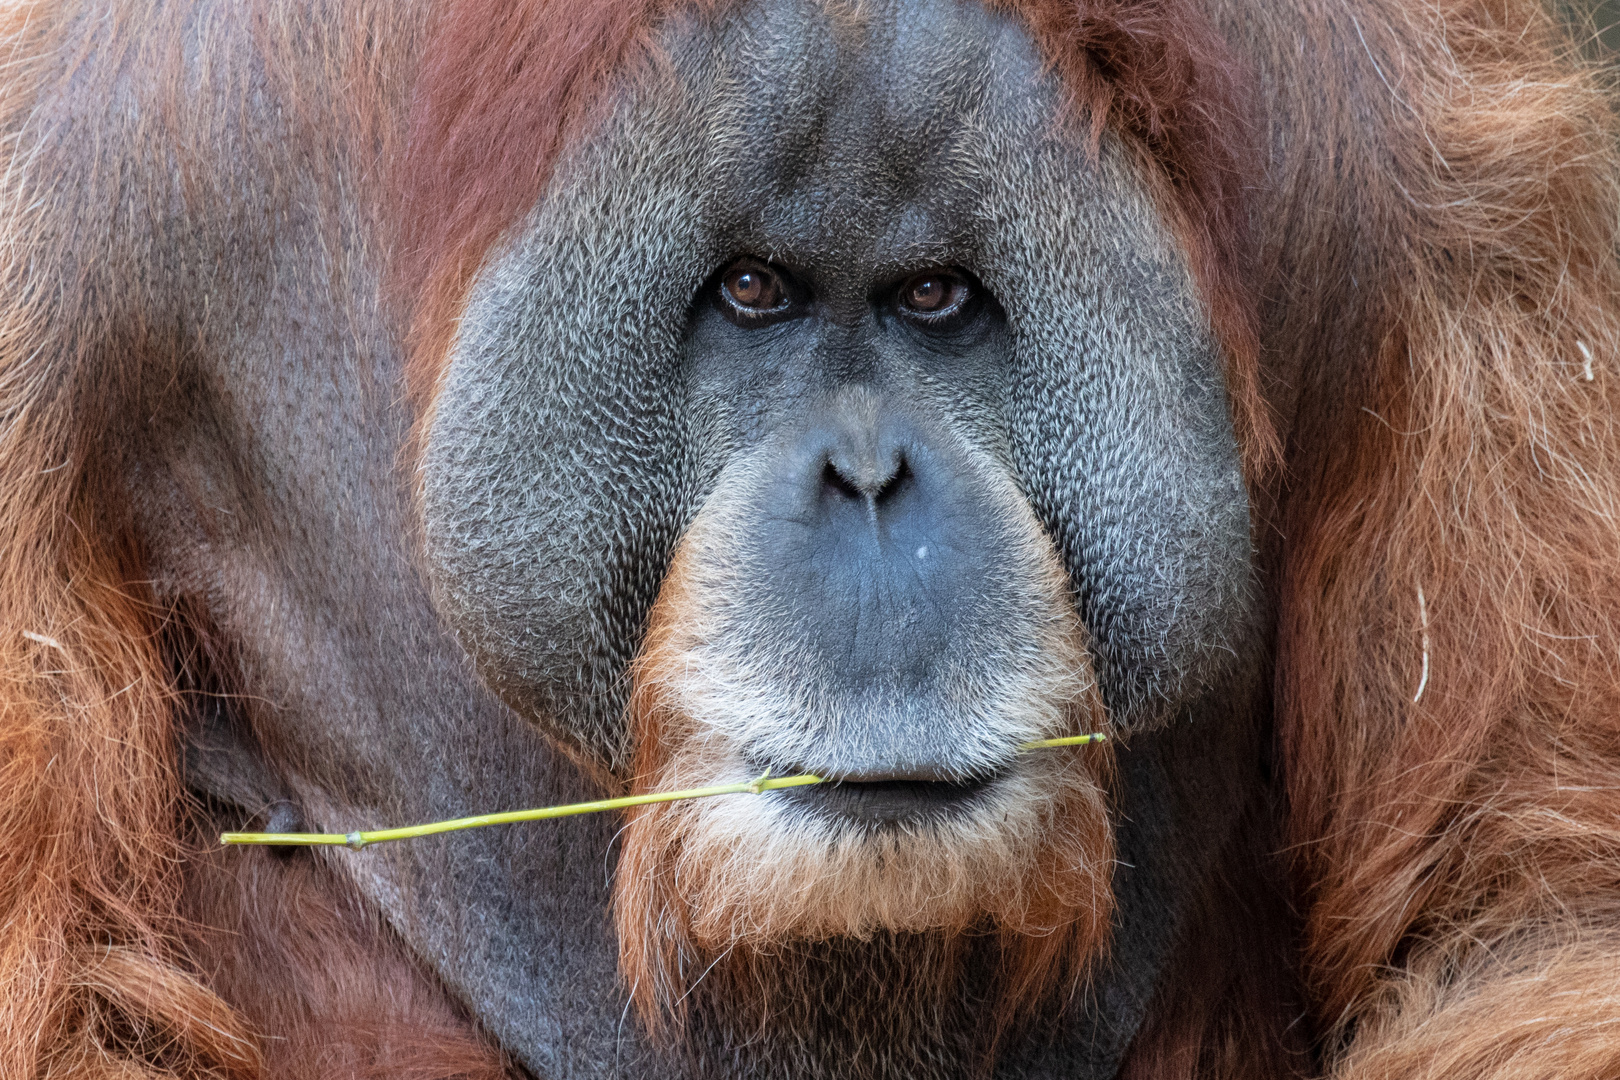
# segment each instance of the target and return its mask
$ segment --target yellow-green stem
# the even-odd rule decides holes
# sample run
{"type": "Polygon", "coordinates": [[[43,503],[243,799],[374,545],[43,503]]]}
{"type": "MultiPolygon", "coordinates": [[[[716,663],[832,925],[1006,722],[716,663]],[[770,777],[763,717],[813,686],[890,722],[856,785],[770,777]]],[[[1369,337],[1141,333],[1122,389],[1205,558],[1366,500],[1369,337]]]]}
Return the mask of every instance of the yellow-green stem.
{"type": "MultiPolygon", "coordinates": [[[[824,778],[811,774],[772,778],[768,772],[753,780],[677,791],[651,793],[549,807],[478,815],[400,828],[342,833],[281,833],[229,832],[221,834],[221,843],[226,845],[329,846],[343,845],[357,850],[372,844],[494,825],[559,818],[652,804],[741,793],[759,794],[769,790],[807,786],[823,783],[824,778]]],[[[1083,735],[1031,741],[1020,745],[1021,751],[1080,745],[1105,741],[1102,734],[1083,735]]]]}

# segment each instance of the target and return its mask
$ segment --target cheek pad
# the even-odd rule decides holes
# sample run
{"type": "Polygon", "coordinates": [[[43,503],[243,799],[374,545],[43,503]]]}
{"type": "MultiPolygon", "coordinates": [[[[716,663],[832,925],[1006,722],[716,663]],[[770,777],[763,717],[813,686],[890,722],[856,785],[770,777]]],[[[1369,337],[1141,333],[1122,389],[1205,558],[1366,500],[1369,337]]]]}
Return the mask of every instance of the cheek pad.
{"type": "Polygon", "coordinates": [[[988,230],[982,278],[1005,302],[1016,354],[1005,417],[1015,463],[1031,503],[1065,559],[1092,643],[1105,702],[1120,726],[1150,726],[1170,718],[1200,694],[1216,691],[1258,652],[1260,611],[1254,568],[1248,498],[1216,344],[1181,255],[1116,139],[1106,137],[1098,158],[1078,168],[1073,148],[1030,137],[1037,150],[1030,168],[996,173],[1004,187],[993,202],[1009,210],[988,230]],[[1054,201],[1075,211],[1052,213],[1054,201]]]}
{"type": "MultiPolygon", "coordinates": [[[[765,77],[752,64],[737,72],[740,24],[715,29],[695,20],[666,27],[665,55],[671,64],[625,94],[606,124],[566,156],[544,199],[512,239],[492,253],[470,296],[435,409],[421,467],[426,555],[436,604],[493,688],[581,760],[623,778],[631,763],[624,716],[628,693],[626,674],[680,533],[689,524],[716,469],[697,460],[680,374],[680,345],[694,292],[731,248],[715,220],[718,195],[741,168],[744,147],[769,142],[787,112],[742,84],[765,77]]],[[[806,117],[814,110],[831,65],[814,61],[828,43],[797,45],[776,35],[774,62],[792,75],[765,84],[806,117]]],[[[810,38],[827,37],[810,19],[786,24],[810,38]]]]}
{"type": "Polygon", "coordinates": [[[627,694],[622,680],[680,531],[696,507],[682,437],[685,408],[677,369],[687,304],[707,265],[691,161],[668,146],[658,159],[589,161],[547,198],[522,237],[481,276],[466,312],[439,397],[422,464],[424,533],[436,603],[478,665],[481,674],[513,707],[541,723],[577,754],[621,776],[629,761],[622,716],[627,694]],[[636,192],[636,200],[603,201],[602,192],[636,192]]]}

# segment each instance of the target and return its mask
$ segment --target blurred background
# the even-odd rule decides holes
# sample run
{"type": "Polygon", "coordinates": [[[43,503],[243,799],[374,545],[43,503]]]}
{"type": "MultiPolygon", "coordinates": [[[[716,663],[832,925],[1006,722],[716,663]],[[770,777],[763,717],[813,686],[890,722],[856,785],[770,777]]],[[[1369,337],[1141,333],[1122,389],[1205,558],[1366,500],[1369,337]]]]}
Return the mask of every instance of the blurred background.
{"type": "Polygon", "coordinates": [[[1573,35],[1591,57],[1613,64],[1620,60],[1620,0],[1558,0],[1557,7],[1571,28],[1573,35]]]}

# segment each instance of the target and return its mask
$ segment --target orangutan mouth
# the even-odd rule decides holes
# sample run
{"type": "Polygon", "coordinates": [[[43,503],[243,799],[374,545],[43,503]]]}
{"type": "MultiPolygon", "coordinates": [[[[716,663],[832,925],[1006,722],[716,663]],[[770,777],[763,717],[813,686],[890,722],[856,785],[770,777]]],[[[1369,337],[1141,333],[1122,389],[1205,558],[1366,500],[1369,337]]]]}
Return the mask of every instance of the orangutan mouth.
{"type": "Polygon", "coordinates": [[[988,776],[958,781],[944,781],[911,779],[839,780],[817,786],[784,790],[782,794],[791,806],[829,821],[874,826],[929,824],[957,819],[971,814],[980,808],[998,777],[988,776]]]}

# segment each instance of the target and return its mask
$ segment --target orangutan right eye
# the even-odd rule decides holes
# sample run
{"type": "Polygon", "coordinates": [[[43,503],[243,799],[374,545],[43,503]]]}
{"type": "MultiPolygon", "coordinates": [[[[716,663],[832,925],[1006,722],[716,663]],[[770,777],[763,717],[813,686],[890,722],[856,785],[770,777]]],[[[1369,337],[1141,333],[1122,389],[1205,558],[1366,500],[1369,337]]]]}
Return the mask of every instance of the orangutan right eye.
{"type": "Polygon", "coordinates": [[[787,313],[791,306],[788,285],[782,272],[757,259],[745,258],[736,262],[722,276],[719,290],[722,307],[735,323],[752,325],[787,313]]]}

